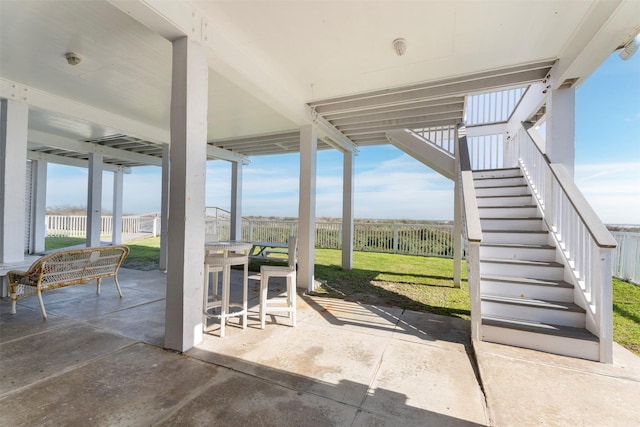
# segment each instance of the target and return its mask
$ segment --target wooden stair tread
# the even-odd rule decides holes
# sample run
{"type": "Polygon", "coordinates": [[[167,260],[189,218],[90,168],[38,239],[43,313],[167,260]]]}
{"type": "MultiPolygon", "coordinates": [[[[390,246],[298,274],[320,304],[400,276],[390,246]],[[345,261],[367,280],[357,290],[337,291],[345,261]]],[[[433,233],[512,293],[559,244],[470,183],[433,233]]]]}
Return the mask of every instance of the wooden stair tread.
{"type": "Polygon", "coordinates": [[[585,313],[585,310],[573,303],[560,301],[549,301],[537,299],[515,297],[498,295],[484,295],[481,297],[481,301],[515,305],[526,307],[539,308],[543,309],[558,310],[568,312],[585,313]]]}
{"type": "Polygon", "coordinates": [[[494,247],[516,248],[523,249],[544,249],[546,250],[551,249],[555,249],[555,246],[542,244],[537,244],[515,243],[486,243],[482,242],[479,246],[494,247]]]}
{"type": "Polygon", "coordinates": [[[572,289],[574,286],[567,282],[559,280],[554,280],[531,278],[525,278],[508,276],[486,275],[480,278],[481,282],[483,280],[527,285],[556,287],[572,289]]]}
{"type": "Polygon", "coordinates": [[[560,268],[564,268],[564,265],[553,261],[547,261],[525,260],[516,259],[508,258],[510,259],[496,258],[481,258],[480,262],[496,263],[513,265],[534,266],[547,267],[560,268]]]}
{"type": "Polygon", "coordinates": [[[530,332],[583,340],[598,342],[598,338],[586,329],[559,325],[549,324],[541,322],[492,316],[483,316],[482,320],[482,324],[488,326],[492,326],[512,329],[530,332]]]}

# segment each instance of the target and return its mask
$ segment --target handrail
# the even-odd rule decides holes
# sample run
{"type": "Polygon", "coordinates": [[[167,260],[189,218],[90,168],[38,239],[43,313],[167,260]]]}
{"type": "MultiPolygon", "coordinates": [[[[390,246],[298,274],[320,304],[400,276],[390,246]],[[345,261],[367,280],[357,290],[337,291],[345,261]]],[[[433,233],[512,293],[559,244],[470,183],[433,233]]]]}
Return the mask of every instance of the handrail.
{"type": "Polygon", "coordinates": [[[482,232],[473,179],[473,174],[470,162],[466,135],[464,133],[464,128],[460,127],[458,131],[458,140],[456,156],[456,169],[458,177],[462,216],[462,229],[466,242],[468,283],[470,300],[471,322],[471,336],[473,340],[480,340],[482,336],[481,311],[480,272],[480,243],[482,239],[482,232]]]}
{"type": "Polygon", "coordinates": [[[611,254],[616,246],[615,240],[597,216],[575,184],[564,166],[559,163],[550,163],[549,158],[545,156],[527,124],[523,123],[522,136],[518,138],[520,151],[519,162],[531,189],[543,213],[543,219],[567,267],[565,279],[574,284],[574,302],[586,310],[585,327],[599,338],[599,361],[607,363],[612,363],[612,323],[611,254]]]}
{"type": "Polygon", "coordinates": [[[466,225],[466,235],[468,240],[474,242],[482,242],[482,233],[473,180],[473,176],[471,168],[466,135],[459,138],[459,152],[461,176],[461,188],[465,221],[466,225]]]}
{"type": "Polygon", "coordinates": [[[551,163],[547,155],[543,153],[538,144],[535,137],[528,131],[532,127],[529,123],[523,122],[522,125],[534,144],[533,144],[545,160],[555,178],[588,231],[597,246],[601,248],[615,248],[617,243],[611,234],[582,194],[567,171],[564,165],[560,163],[551,163]]]}

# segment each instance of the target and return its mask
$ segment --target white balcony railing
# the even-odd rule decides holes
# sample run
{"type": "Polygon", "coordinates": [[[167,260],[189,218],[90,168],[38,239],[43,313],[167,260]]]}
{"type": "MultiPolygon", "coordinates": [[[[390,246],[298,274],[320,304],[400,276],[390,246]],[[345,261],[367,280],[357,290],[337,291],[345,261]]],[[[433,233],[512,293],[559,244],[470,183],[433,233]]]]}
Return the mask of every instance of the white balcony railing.
{"type": "Polygon", "coordinates": [[[519,146],[519,162],[527,180],[543,213],[544,220],[569,268],[565,280],[575,283],[575,303],[583,307],[587,313],[586,328],[600,338],[600,360],[609,364],[612,360],[612,327],[611,252],[616,246],[616,242],[585,199],[562,164],[549,162],[529,133],[523,127],[517,138],[519,146]]]}

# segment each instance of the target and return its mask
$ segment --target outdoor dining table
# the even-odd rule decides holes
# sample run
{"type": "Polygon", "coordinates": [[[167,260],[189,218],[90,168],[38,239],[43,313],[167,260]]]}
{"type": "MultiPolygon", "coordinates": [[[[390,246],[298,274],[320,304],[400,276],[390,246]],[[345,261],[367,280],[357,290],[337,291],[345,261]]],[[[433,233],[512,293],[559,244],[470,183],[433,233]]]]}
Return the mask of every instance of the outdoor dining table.
{"type": "MultiPolygon", "coordinates": [[[[220,336],[224,337],[225,323],[228,318],[234,316],[243,316],[243,329],[246,329],[247,317],[248,283],[248,252],[252,246],[252,242],[234,241],[205,241],[205,302],[205,315],[212,317],[219,317],[221,321],[221,327],[220,336]],[[240,310],[230,312],[230,274],[232,265],[241,265],[244,264],[243,281],[243,302],[240,310]],[[219,299],[210,304],[208,300],[209,270],[216,272],[221,270],[222,274],[222,292],[219,299]],[[212,315],[208,310],[219,307],[221,310],[220,315],[212,315]]],[[[213,286],[213,294],[217,296],[217,273],[213,286]]]]}

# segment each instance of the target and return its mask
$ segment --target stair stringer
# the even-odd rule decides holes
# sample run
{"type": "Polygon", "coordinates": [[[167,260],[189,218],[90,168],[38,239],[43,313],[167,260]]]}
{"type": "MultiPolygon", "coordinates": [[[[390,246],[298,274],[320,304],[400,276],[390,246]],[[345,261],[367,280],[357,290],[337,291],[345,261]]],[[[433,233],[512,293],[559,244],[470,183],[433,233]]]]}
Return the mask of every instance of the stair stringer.
{"type": "Polygon", "coordinates": [[[430,142],[415,135],[403,129],[399,129],[386,132],[386,136],[390,143],[413,157],[417,160],[449,179],[453,180],[456,179],[455,159],[453,155],[430,142]]]}

